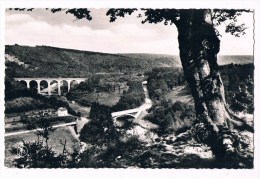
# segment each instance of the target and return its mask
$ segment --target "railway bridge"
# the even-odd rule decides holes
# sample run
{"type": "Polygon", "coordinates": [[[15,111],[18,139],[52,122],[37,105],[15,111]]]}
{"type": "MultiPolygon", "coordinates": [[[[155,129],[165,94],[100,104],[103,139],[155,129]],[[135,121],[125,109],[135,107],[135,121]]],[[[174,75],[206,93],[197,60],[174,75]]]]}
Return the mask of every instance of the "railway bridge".
{"type": "Polygon", "coordinates": [[[78,84],[88,79],[86,78],[14,78],[15,80],[25,84],[28,87],[26,88],[36,88],[38,93],[47,93],[48,95],[52,95],[52,90],[53,88],[57,88],[58,90],[58,95],[61,95],[61,87],[66,85],[68,90],[67,89],[68,93],[73,85],[74,84],[78,84]],[[33,87],[33,83],[35,84],[34,87],[33,87]]]}

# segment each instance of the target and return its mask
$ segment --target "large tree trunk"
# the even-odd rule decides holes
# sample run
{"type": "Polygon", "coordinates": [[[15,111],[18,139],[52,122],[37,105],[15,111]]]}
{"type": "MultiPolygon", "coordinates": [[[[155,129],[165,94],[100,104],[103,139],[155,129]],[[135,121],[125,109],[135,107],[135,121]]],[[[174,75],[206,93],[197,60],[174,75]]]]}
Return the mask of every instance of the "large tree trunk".
{"type": "Polygon", "coordinates": [[[233,125],[230,124],[232,117],[226,106],[224,91],[224,87],[220,75],[217,62],[217,54],[219,51],[219,46],[220,42],[215,32],[211,19],[211,12],[208,10],[197,10],[191,9],[189,10],[181,10],[180,15],[180,23],[178,26],[179,37],[178,35],[180,56],[185,76],[190,87],[195,104],[196,115],[198,120],[206,124],[211,132],[210,140],[211,146],[217,155],[222,155],[224,151],[233,150],[233,142],[232,135],[229,135],[233,125]]]}

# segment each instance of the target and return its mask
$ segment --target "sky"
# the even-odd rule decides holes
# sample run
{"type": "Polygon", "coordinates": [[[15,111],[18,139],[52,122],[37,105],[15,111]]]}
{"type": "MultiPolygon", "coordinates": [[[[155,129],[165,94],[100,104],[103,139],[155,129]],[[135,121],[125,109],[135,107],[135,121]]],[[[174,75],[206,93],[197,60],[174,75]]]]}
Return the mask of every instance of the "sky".
{"type": "MultiPolygon", "coordinates": [[[[107,9],[91,9],[92,21],[82,20],[76,20],[73,15],[62,12],[54,14],[44,9],[36,9],[32,11],[11,11],[7,9],[5,15],[5,44],[8,45],[18,44],[31,46],[42,45],[73,49],[111,53],[151,53],[160,54],[179,55],[177,35],[178,35],[175,25],[164,25],[163,23],[155,24],[142,24],[140,18],[137,18],[137,14],[118,19],[113,23],[109,23],[109,17],[105,16],[107,9]]],[[[224,32],[224,25],[218,28],[222,35],[221,39],[220,55],[253,55],[253,13],[246,13],[241,16],[238,22],[244,22],[248,28],[245,35],[238,38],[225,33],[224,32]]]]}

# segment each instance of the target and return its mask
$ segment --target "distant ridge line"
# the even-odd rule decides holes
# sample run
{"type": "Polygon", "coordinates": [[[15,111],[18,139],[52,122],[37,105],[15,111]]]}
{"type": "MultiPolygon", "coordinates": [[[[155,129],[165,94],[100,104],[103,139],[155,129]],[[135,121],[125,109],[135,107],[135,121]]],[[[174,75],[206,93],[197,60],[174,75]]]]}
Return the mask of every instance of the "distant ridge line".
{"type": "MultiPolygon", "coordinates": [[[[13,45],[4,45],[7,46],[18,46],[22,47],[37,48],[42,48],[40,47],[46,48],[50,48],[58,50],[62,50],[74,52],[78,52],[82,53],[83,52],[96,54],[111,55],[121,56],[128,57],[128,55],[149,55],[162,56],[166,56],[179,57],[179,54],[166,54],[148,53],[112,53],[97,51],[92,51],[77,49],[61,47],[50,46],[46,45],[38,45],[34,46],[22,45],[15,44],[13,45]]],[[[218,55],[218,57],[228,57],[243,56],[252,57],[253,59],[253,55],[218,55]]]]}

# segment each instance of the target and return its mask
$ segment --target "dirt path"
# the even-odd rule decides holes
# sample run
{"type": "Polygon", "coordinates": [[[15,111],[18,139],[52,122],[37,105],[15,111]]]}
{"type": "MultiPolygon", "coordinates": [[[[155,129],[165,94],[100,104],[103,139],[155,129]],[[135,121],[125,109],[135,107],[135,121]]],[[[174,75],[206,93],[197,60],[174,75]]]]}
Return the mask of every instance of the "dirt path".
{"type": "Polygon", "coordinates": [[[145,120],[144,119],[145,116],[148,115],[148,112],[146,111],[152,107],[152,101],[149,96],[147,86],[145,85],[143,85],[143,87],[145,95],[145,103],[143,105],[139,107],[140,113],[140,114],[136,119],[135,118],[133,122],[138,124],[142,127],[146,129],[154,129],[159,127],[157,125],[152,123],[152,122],[145,120]]]}
{"type": "MultiPolygon", "coordinates": [[[[40,130],[44,130],[42,128],[38,128],[36,129],[23,131],[8,133],[7,133],[3,136],[10,136],[22,134],[26,133],[35,132],[40,130]]],[[[67,126],[74,125],[77,123],[75,122],[70,122],[72,123],[68,123],[56,125],[51,126],[54,128],[63,127],[67,126]]]]}
{"type": "Polygon", "coordinates": [[[180,101],[185,103],[189,103],[193,102],[193,98],[192,98],[190,90],[187,85],[181,85],[183,86],[179,86],[175,88],[164,97],[167,99],[171,99],[174,104],[176,101],[180,101]]]}

